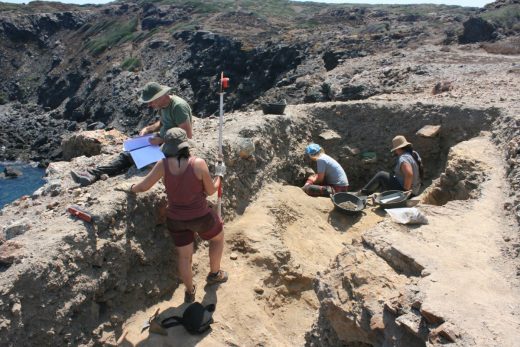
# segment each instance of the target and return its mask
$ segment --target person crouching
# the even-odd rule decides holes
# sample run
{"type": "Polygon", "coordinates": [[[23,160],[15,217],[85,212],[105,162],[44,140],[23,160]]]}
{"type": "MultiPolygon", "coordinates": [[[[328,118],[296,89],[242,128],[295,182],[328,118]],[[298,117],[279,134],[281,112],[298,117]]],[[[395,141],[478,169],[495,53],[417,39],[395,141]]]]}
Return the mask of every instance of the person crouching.
{"type": "Polygon", "coordinates": [[[302,189],[310,196],[324,196],[326,197],[337,192],[344,192],[348,190],[349,185],[347,175],[339,163],[331,157],[324,153],[324,151],[319,144],[312,143],[306,147],[305,151],[311,160],[316,162],[317,166],[317,173],[308,177],[306,182],[302,189]]]}

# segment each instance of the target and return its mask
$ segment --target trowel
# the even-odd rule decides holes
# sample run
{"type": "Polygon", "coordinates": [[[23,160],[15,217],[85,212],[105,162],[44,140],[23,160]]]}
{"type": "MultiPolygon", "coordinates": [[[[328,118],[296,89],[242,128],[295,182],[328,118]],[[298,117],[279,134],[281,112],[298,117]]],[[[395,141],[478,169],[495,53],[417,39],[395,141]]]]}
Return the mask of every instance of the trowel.
{"type": "Polygon", "coordinates": [[[145,321],[142,327],[141,333],[142,333],[147,329],[149,329],[149,332],[166,336],[168,335],[167,331],[162,327],[159,318],[159,314],[160,308],[157,308],[156,312],[149,318],[145,321]]]}

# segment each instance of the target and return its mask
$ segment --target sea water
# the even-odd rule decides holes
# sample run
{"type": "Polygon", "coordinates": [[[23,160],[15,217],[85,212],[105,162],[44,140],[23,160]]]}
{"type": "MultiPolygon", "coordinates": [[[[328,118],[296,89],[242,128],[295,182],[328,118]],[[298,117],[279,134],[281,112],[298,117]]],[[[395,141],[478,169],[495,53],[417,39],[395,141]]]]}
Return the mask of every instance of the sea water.
{"type": "Polygon", "coordinates": [[[14,178],[0,178],[0,210],[7,204],[19,198],[24,195],[30,195],[45,183],[43,177],[45,170],[36,166],[36,164],[5,162],[0,162],[0,171],[2,174],[6,166],[12,167],[22,172],[22,175],[14,178]]]}

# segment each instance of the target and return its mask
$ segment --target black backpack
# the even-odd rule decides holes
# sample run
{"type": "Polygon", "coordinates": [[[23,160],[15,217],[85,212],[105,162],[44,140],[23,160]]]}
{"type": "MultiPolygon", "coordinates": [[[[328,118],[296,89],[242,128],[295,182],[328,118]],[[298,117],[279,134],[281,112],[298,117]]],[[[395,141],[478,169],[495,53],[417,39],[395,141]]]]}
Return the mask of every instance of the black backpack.
{"type": "Polygon", "coordinates": [[[169,317],[162,320],[161,325],[164,329],[182,324],[186,329],[186,330],[192,334],[201,334],[210,329],[210,324],[214,323],[212,316],[216,308],[215,304],[211,304],[204,306],[198,302],[194,302],[187,307],[183,313],[182,317],[176,316],[169,317]]]}

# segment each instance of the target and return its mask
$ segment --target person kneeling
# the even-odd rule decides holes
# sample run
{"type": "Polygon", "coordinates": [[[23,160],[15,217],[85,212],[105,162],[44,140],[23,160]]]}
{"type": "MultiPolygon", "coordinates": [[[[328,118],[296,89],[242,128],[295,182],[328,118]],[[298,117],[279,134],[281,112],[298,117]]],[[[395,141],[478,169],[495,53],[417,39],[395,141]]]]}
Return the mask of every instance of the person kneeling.
{"type": "Polygon", "coordinates": [[[313,143],[306,147],[306,153],[312,161],[316,161],[317,165],[317,173],[309,177],[302,189],[310,196],[324,196],[326,197],[337,192],[343,192],[347,191],[349,185],[346,173],[338,162],[326,154],[324,152],[320,145],[313,143]]]}

